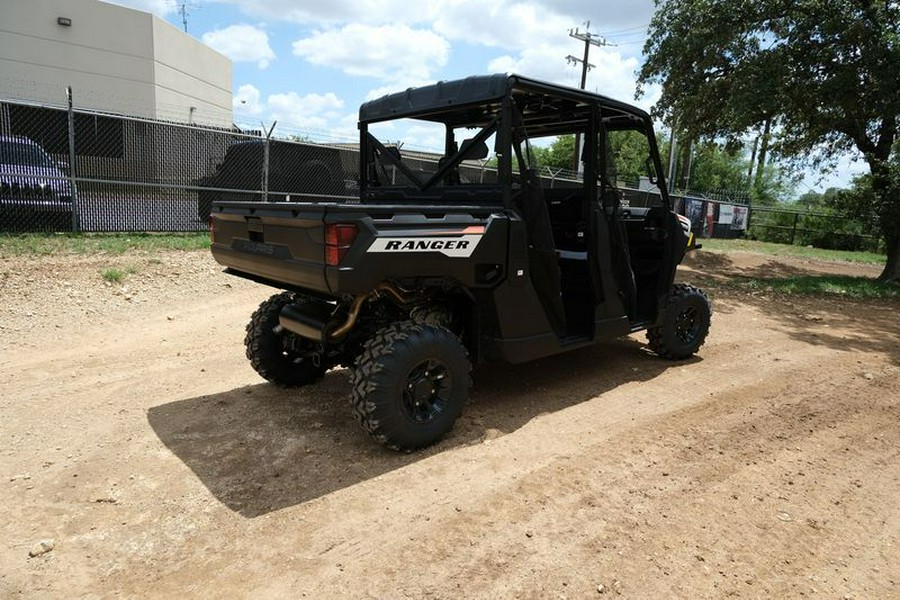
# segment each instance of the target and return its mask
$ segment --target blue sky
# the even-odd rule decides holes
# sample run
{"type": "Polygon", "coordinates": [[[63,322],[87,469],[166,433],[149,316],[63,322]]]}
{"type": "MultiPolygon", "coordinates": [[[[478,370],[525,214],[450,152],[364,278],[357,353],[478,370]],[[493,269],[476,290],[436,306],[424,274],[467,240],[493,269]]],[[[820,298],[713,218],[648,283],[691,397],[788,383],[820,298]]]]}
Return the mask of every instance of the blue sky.
{"type": "MultiPolygon", "coordinates": [[[[569,36],[570,28],[584,31],[589,20],[591,33],[605,38],[612,46],[591,49],[588,89],[650,108],[658,96],[658,89],[650,88],[642,99],[634,101],[635,75],[642,61],[641,51],[653,10],[653,0],[423,0],[185,0],[114,0],[115,3],[152,12],[182,29],[181,7],[186,7],[188,33],[232,59],[235,122],[256,128],[277,121],[279,133],[297,133],[318,140],[355,141],[357,108],[360,102],[409,87],[483,73],[514,72],[571,86],[579,85],[580,67],[567,64],[566,55],[582,56],[583,44],[569,36]]],[[[862,171],[861,163],[851,167],[849,160],[823,181],[810,175],[797,187],[798,192],[846,184],[852,172],[862,171]]]]}

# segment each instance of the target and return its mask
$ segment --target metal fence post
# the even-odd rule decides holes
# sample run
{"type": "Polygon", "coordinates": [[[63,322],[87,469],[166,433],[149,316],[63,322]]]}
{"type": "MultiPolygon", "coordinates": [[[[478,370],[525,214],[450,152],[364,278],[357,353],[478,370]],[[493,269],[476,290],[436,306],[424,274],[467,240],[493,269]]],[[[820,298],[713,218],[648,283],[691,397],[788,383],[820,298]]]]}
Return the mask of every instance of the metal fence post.
{"type": "Polygon", "coordinates": [[[265,138],[263,152],[262,195],[262,202],[268,202],[269,178],[270,148],[270,142],[271,136],[277,121],[275,121],[267,132],[263,123],[263,130],[265,133],[265,138]]]}
{"type": "Polygon", "coordinates": [[[800,214],[798,213],[794,213],[794,219],[792,228],[791,239],[790,243],[792,246],[795,242],[796,233],[798,225],[800,214]]]}
{"type": "Polygon", "coordinates": [[[78,207],[79,203],[75,178],[76,174],[75,157],[75,130],[72,87],[68,86],[66,89],[67,99],[68,133],[69,163],[69,182],[72,193],[72,231],[76,233],[80,230],[79,215],[78,207]]]}

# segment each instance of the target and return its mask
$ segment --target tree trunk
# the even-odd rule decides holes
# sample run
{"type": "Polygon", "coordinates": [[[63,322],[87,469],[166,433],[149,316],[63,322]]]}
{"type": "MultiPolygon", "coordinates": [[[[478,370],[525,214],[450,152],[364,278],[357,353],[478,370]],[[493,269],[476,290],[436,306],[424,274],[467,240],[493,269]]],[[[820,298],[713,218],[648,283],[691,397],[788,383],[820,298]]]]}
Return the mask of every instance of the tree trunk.
{"type": "Polygon", "coordinates": [[[886,250],[887,258],[886,264],[884,270],[878,278],[879,282],[889,282],[900,283],[900,235],[894,235],[892,239],[888,238],[886,250]]]}
{"type": "Polygon", "coordinates": [[[759,189],[761,186],[765,168],[769,143],[771,124],[771,118],[767,118],[764,125],[764,130],[761,136],[761,143],[758,157],[758,161],[755,179],[755,188],[759,189]]]}
{"type": "Polygon", "coordinates": [[[760,140],[760,136],[757,136],[754,140],[750,159],[749,164],[747,183],[752,186],[754,181],[753,177],[754,169],[758,146],[760,140]]]}
{"type": "Polygon", "coordinates": [[[888,158],[868,156],[866,161],[869,163],[872,180],[872,190],[875,195],[878,208],[878,217],[880,228],[886,243],[886,252],[887,258],[885,268],[877,280],[883,282],[900,282],[900,178],[896,173],[892,173],[888,158]]]}
{"type": "Polygon", "coordinates": [[[684,145],[681,152],[681,164],[679,188],[686,193],[689,189],[692,161],[692,151],[693,141],[689,140],[684,145]]]}

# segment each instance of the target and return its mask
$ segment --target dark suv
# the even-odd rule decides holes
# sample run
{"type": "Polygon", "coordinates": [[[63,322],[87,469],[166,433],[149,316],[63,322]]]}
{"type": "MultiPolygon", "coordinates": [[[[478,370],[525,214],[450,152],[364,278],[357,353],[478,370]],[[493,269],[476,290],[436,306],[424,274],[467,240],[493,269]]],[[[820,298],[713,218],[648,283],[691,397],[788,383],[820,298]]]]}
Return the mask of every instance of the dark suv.
{"type": "Polygon", "coordinates": [[[66,166],[57,164],[42,147],[27,137],[0,135],[0,222],[5,228],[30,229],[50,224],[57,228],[71,226],[73,203],[78,192],[63,170],[66,166]]]}
{"type": "MultiPolygon", "coordinates": [[[[324,197],[344,195],[346,190],[339,148],[301,142],[274,140],[269,142],[268,201],[301,201],[313,197],[320,200],[324,197]]],[[[224,159],[217,167],[215,173],[200,180],[201,189],[198,196],[198,215],[202,221],[208,220],[213,200],[252,201],[263,201],[265,148],[265,142],[260,140],[250,140],[236,143],[227,149],[224,159]]]]}

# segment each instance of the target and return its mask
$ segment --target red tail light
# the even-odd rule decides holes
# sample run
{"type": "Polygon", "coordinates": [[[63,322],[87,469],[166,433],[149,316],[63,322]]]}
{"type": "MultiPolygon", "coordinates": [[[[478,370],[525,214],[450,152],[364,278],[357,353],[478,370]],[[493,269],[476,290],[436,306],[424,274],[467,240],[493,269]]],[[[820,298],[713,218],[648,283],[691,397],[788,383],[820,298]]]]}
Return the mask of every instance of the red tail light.
{"type": "Polygon", "coordinates": [[[208,218],[208,226],[210,239],[211,243],[215,243],[215,229],[214,220],[211,214],[208,218]]]}
{"type": "Polygon", "coordinates": [[[326,264],[330,266],[338,266],[341,261],[344,257],[354,241],[358,231],[356,225],[350,224],[328,224],[325,230],[325,254],[326,264]]]}

